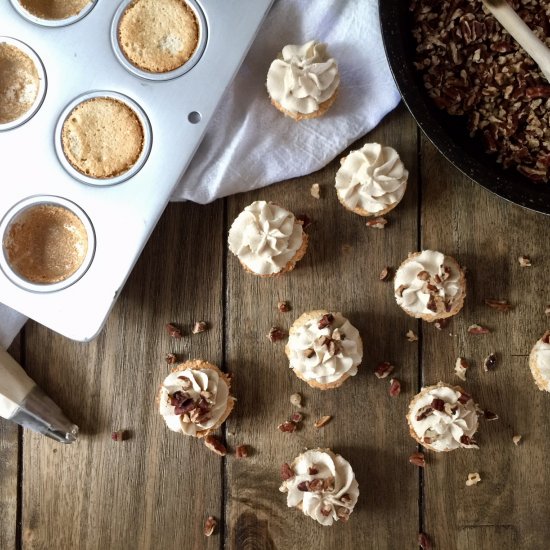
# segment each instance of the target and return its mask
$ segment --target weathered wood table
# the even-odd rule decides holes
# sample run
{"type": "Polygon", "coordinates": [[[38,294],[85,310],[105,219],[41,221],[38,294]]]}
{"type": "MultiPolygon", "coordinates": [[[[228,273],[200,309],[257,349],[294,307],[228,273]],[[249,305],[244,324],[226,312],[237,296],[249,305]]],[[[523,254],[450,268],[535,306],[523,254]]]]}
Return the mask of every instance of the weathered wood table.
{"type": "Polygon", "coordinates": [[[535,388],[526,356],[550,323],[544,312],[550,297],[549,219],[503,201],[459,174],[419,133],[412,119],[401,106],[353,148],[374,140],[396,147],[410,170],[410,185],[400,206],[388,215],[389,224],[382,230],[365,227],[365,220],[342,209],[332,188],[338,159],[316,174],[202,206],[175,203],[168,207],[100,336],[90,344],[73,343],[31,322],[11,349],[31,375],[82,428],[79,443],[66,447],[2,421],[0,425],[0,549],[195,549],[300,550],[337,548],[343,550],[416,548],[419,530],[428,533],[437,549],[548,549],[550,537],[550,395],[535,388]],[[218,458],[199,441],[169,433],[155,409],[155,392],[170,368],[163,359],[167,352],[207,359],[233,373],[237,405],[222,434],[231,450],[244,443],[254,451],[248,459],[218,458]],[[272,325],[288,327],[301,312],[321,308],[344,311],[362,333],[366,354],[358,375],[336,390],[323,392],[310,389],[289,370],[281,342],[273,344],[265,337],[272,325]],[[452,370],[458,355],[472,363],[465,386],[483,406],[497,413],[500,420],[482,423],[479,435],[480,449],[428,455],[424,471],[410,464],[408,458],[417,448],[404,422],[408,402],[422,384],[442,381],[459,382],[452,370]],[[262,279],[246,274],[225,245],[229,224],[246,205],[257,199],[273,200],[311,218],[309,251],[295,271],[281,278],[262,279]],[[391,284],[378,281],[384,266],[396,266],[412,251],[430,247],[449,253],[467,267],[469,289],[465,308],[444,331],[409,318],[395,304],[391,284]],[[293,459],[304,447],[330,447],[352,462],[360,487],[360,499],[349,523],[326,528],[287,506],[284,495],[278,492],[280,464],[293,459]],[[290,435],[275,429],[293,410],[288,397],[298,390],[305,397],[305,427],[290,435]],[[404,389],[399,397],[390,397],[388,380],[377,380],[372,370],[380,361],[392,361],[404,389]],[[209,322],[211,330],[175,341],[166,334],[164,324],[177,321],[188,331],[198,319],[209,322]],[[483,305],[486,298],[508,299],[515,308],[504,314],[483,305]],[[208,514],[219,518],[219,530],[207,540],[202,529],[208,514]],[[485,356],[494,351],[498,356],[498,368],[486,374],[480,366],[485,356]],[[487,336],[471,336],[465,329],[474,322],[492,328],[487,336]],[[121,443],[111,441],[112,430],[129,429],[131,438],[121,443]],[[312,424],[321,415],[332,415],[334,420],[318,431],[312,424]],[[464,486],[470,472],[479,472],[483,481],[475,487],[464,486]],[[288,314],[277,311],[278,300],[288,300],[293,308],[288,314]],[[531,256],[533,267],[520,268],[519,255],[531,256]],[[320,201],[309,194],[313,182],[321,184],[320,201]],[[404,337],[409,328],[420,336],[413,344],[404,337]],[[515,433],[524,436],[519,447],[511,441],[515,433]]]}

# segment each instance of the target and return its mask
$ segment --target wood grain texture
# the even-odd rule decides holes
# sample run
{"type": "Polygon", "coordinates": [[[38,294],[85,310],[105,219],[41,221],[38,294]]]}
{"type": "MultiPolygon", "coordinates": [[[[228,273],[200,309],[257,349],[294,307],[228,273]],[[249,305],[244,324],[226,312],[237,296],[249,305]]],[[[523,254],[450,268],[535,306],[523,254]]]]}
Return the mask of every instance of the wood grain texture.
{"type": "Polygon", "coordinates": [[[246,460],[227,459],[226,499],[228,547],[236,550],[313,548],[414,548],[418,529],[418,471],[408,463],[408,456],[416,449],[404,422],[407,400],[415,391],[417,380],[417,345],[408,343],[404,335],[409,328],[416,330],[417,323],[401,312],[394,302],[391,284],[377,280],[382,267],[396,265],[417,247],[416,128],[402,108],[387,118],[377,130],[352,146],[352,150],[376,140],[396,148],[411,171],[410,186],[401,205],[387,216],[391,223],[383,231],[365,227],[365,219],[345,210],[337,200],[333,182],[340,160],[309,176],[228,199],[228,224],[253,200],[270,200],[300,214],[305,212],[314,222],[308,231],[310,238],[308,253],[294,271],[281,277],[264,279],[244,272],[237,259],[230,254],[227,261],[227,366],[233,373],[238,402],[234,415],[229,419],[227,439],[231,446],[247,443],[255,453],[246,460]],[[357,375],[338,389],[323,392],[309,387],[290,371],[284,351],[284,342],[272,343],[265,337],[273,325],[287,329],[302,312],[323,308],[343,312],[361,332],[366,355],[357,375]],[[326,528],[286,505],[286,497],[279,492],[281,463],[292,461],[304,448],[329,447],[347,459],[354,469],[362,493],[349,523],[326,528]],[[302,430],[286,435],[275,428],[294,412],[288,396],[299,391],[304,398],[304,424],[302,430]],[[389,380],[378,380],[372,373],[375,364],[388,359],[397,366],[396,374],[403,382],[403,394],[397,398],[389,397],[389,380]],[[334,420],[318,431],[312,423],[322,415],[332,415],[334,420]],[[284,314],[277,311],[278,300],[289,300],[293,311],[284,314]],[[316,200],[309,194],[312,183],[321,184],[321,200],[316,200]]]}
{"type": "Polygon", "coordinates": [[[81,428],[80,441],[65,447],[31,433],[25,433],[23,459],[23,514],[22,549],[147,549],[151,548],[180,549],[184,540],[186,549],[215,549],[221,544],[218,535],[206,540],[203,534],[204,521],[209,514],[220,517],[222,497],[221,460],[198,441],[168,431],[156,409],[155,398],[159,385],[170,369],[163,359],[167,352],[175,352],[187,357],[205,358],[220,365],[222,357],[222,242],[223,204],[219,202],[207,207],[185,204],[169,206],[140,259],[99,338],[88,345],[71,342],[35,324],[30,324],[27,333],[27,366],[32,376],[81,428]],[[181,340],[170,339],[164,327],[167,322],[180,323],[187,335],[181,340]],[[196,320],[206,320],[213,329],[198,335],[188,335],[196,320]],[[130,430],[131,439],[119,443],[111,441],[111,431],[120,429],[130,430]]]}
{"type": "Polygon", "coordinates": [[[441,380],[457,383],[461,381],[453,374],[454,362],[458,356],[466,358],[471,365],[464,386],[482,406],[498,414],[501,419],[490,422],[482,420],[478,437],[481,450],[463,450],[436,455],[432,452],[425,473],[425,525],[439,548],[467,550],[528,548],[534,550],[548,548],[550,503],[545,496],[550,479],[547,457],[550,452],[550,395],[537,389],[530,374],[527,357],[532,346],[550,324],[543,311],[549,299],[548,289],[550,266],[548,247],[550,228],[547,218],[506,202],[491,194],[458,173],[428,143],[424,141],[421,170],[423,186],[422,248],[435,248],[453,256],[467,268],[468,294],[464,308],[447,329],[440,332],[428,324],[423,326],[423,372],[426,385],[441,380]],[[515,306],[512,311],[503,314],[484,305],[484,299],[506,299],[515,306]],[[492,352],[497,352],[498,364],[494,372],[483,372],[483,359],[492,352]],[[467,333],[467,327],[474,323],[490,327],[491,333],[484,336],[472,336],[467,333]],[[479,472],[483,480],[476,487],[465,487],[468,472],[479,472]],[[518,261],[520,254],[532,257],[532,267],[521,268],[518,261]],[[521,434],[524,438],[517,448],[512,441],[513,434],[521,434]]]}
{"type": "MultiPolygon", "coordinates": [[[[0,417],[0,550],[11,550],[16,548],[17,530],[18,496],[19,441],[19,427],[15,424],[0,417]]],[[[19,335],[7,351],[17,360],[21,362],[21,339],[19,335]]]]}

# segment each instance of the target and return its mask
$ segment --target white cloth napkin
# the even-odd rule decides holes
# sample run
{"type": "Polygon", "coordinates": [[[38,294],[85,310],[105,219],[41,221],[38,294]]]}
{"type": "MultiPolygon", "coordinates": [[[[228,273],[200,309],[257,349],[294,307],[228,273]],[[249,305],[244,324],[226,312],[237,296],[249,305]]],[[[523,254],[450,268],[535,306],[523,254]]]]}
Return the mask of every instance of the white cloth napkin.
{"type": "MultiPolygon", "coordinates": [[[[187,200],[206,204],[220,197],[265,186],[275,182],[304,175],[322,168],[349,145],[372,129],[399,102],[399,95],[394,85],[384,53],[379,29],[377,0],[277,0],[269,13],[232,85],[228,88],[209,126],[204,139],[184,176],[172,196],[172,200],[187,200]],[[328,53],[338,62],[341,81],[337,101],[322,118],[297,122],[284,116],[271,105],[265,87],[266,76],[270,64],[286,44],[302,44],[313,39],[328,43],[328,53]]],[[[0,345],[7,347],[25,322],[24,316],[0,304],[0,345]]]]}

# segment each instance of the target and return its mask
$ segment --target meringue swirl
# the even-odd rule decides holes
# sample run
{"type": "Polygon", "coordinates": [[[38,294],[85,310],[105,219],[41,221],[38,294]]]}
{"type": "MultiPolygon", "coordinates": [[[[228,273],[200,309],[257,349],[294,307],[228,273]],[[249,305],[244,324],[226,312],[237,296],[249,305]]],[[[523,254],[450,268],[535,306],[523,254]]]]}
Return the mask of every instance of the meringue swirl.
{"type": "Polygon", "coordinates": [[[192,436],[197,436],[197,432],[207,430],[214,427],[223,416],[228,406],[228,401],[233,399],[230,395],[229,388],[224,379],[212,368],[195,369],[187,368],[188,369],[173,372],[166,377],[161,386],[159,402],[159,412],[163,417],[167,426],[170,430],[192,436]],[[192,400],[196,406],[197,413],[190,412],[177,414],[176,407],[172,404],[174,395],[180,392],[185,400],[192,400]]]}
{"type": "Polygon", "coordinates": [[[318,521],[321,525],[328,526],[339,520],[347,521],[358,499],[359,493],[358,484],[351,466],[345,459],[329,450],[316,449],[306,451],[295,459],[292,466],[295,476],[283,482],[279,491],[287,493],[287,507],[300,507],[304,514],[318,521]]]}
{"type": "Polygon", "coordinates": [[[437,386],[431,386],[423,389],[412,401],[409,409],[408,420],[418,439],[434,450],[439,451],[448,451],[460,448],[477,448],[472,439],[478,428],[478,415],[476,405],[471,397],[462,393],[456,389],[440,382],[437,386]],[[462,403],[459,399],[466,402],[462,403]]]}
{"type": "Polygon", "coordinates": [[[267,75],[267,87],[270,97],[288,111],[293,113],[310,114],[319,110],[321,104],[331,98],[337,90],[339,83],[338,67],[335,60],[328,57],[325,44],[312,40],[303,45],[286,45],[282,51],[282,59],[277,59],[272,62],[267,75]]]}
{"type": "Polygon", "coordinates": [[[456,262],[439,251],[425,250],[418,254],[411,255],[397,270],[394,282],[395,295],[397,303],[406,310],[416,316],[425,315],[435,315],[451,311],[454,303],[463,298],[464,293],[461,287],[462,273],[457,267],[456,262]]]}
{"type": "Polygon", "coordinates": [[[408,176],[408,171],[404,166],[397,151],[391,147],[381,145],[377,143],[367,143],[360,149],[349,153],[345,158],[336,175],[336,186],[338,197],[348,209],[359,209],[369,214],[375,214],[394,206],[400,202],[405,192],[408,176]]]}
{"type": "Polygon", "coordinates": [[[230,228],[228,241],[230,249],[248,269],[259,275],[270,275],[282,271],[293,258],[302,245],[303,241],[303,231],[302,226],[291,212],[277,205],[263,201],[256,201],[244,209],[235,220],[230,228]]]}
{"type": "Polygon", "coordinates": [[[530,363],[532,362],[533,366],[536,370],[538,375],[536,379],[538,386],[547,391],[550,391],[550,331],[547,331],[543,337],[537,341],[531,352],[530,363]]]}
{"type": "Polygon", "coordinates": [[[289,358],[290,368],[297,372],[301,378],[307,381],[313,380],[320,384],[329,384],[338,380],[345,375],[354,376],[357,372],[357,367],[361,363],[363,350],[361,337],[357,329],[340,313],[332,314],[324,310],[303,314],[293,325],[290,329],[287,354],[289,358]],[[325,326],[320,321],[330,315],[333,320],[325,326]]]}

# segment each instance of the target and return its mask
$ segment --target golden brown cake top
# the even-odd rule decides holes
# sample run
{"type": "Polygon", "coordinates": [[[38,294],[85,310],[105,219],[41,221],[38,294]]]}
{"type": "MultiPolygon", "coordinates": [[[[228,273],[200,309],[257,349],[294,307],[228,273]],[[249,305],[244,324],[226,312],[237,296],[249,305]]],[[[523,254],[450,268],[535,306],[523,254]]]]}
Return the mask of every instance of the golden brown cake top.
{"type": "Polygon", "coordinates": [[[92,0],[19,0],[20,5],[33,15],[42,19],[51,20],[63,20],[78,15],[86,6],[90,4],[92,0]]]}

